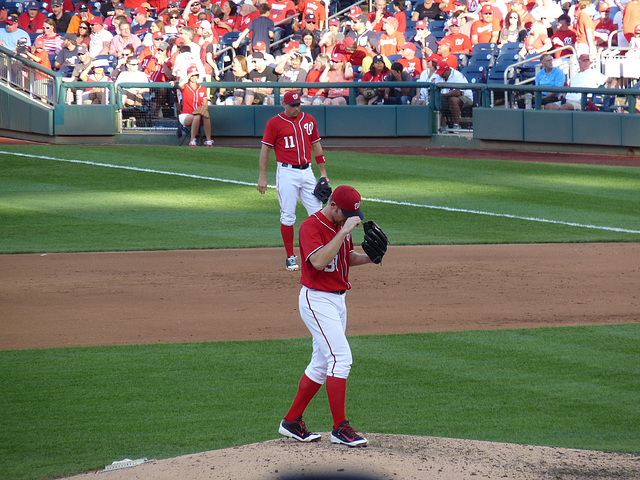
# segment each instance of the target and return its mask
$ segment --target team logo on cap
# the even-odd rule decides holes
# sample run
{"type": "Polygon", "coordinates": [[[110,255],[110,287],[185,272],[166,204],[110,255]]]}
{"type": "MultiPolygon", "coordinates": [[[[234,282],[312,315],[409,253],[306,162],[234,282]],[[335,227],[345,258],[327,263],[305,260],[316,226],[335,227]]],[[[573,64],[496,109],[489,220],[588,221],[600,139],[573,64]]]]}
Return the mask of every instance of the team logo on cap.
{"type": "Polygon", "coordinates": [[[354,204],[355,210],[359,210],[360,208],[361,202],[357,202],[354,204]]]}

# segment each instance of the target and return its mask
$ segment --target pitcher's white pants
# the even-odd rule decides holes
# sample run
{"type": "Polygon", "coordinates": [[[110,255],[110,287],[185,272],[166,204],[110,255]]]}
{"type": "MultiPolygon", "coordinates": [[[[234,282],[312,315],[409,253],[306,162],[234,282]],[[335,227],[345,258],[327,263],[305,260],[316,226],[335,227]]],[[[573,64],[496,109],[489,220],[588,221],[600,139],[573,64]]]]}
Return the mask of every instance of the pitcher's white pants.
{"type": "Polygon", "coordinates": [[[305,371],[308,378],[317,383],[324,385],[327,375],[346,379],[349,374],[352,362],[352,356],[349,344],[345,335],[347,318],[347,312],[345,300],[345,294],[339,294],[310,289],[303,285],[299,297],[299,308],[302,319],[311,333],[313,341],[313,351],[311,360],[305,371]]]}

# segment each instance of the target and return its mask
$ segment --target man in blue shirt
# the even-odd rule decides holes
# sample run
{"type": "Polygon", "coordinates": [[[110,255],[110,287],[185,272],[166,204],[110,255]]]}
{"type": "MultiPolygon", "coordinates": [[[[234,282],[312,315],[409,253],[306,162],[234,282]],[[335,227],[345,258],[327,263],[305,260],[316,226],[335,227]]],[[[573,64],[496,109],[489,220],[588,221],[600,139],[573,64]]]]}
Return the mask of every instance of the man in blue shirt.
{"type": "MultiPolygon", "coordinates": [[[[549,54],[546,54],[541,57],[540,61],[543,67],[537,74],[535,80],[535,86],[549,86],[560,87],[565,86],[565,74],[558,68],[553,66],[553,56],[549,54]]],[[[557,97],[559,92],[542,92],[542,98],[541,103],[543,106],[549,104],[559,102],[557,97]]]]}
{"type": "Polygon", "coordinates": [[[26,45],[31,46],[31,42],[29,34],[18,27],[18,15],[10,15],[5,19],[6,26],[4,29],[0,28],[0,45],[15,52],[16,50],[16,45],[19,39],[24,38],[26,39],[26,45]]]}

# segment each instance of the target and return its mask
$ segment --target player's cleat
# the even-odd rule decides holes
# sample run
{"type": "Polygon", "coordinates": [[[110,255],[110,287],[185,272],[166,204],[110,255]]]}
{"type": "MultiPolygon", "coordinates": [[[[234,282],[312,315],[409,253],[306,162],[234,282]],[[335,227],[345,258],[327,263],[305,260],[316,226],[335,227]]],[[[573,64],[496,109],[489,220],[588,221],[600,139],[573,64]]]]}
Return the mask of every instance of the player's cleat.
{"type": "Polygon", "coordinates": [[[331,442],[333,443],[346,445],[351,447],[368,446],[368,440],[357,432],[354,428],[350,426],[349,422],[345,420],[335,429],[331,432],[331,442]]]}
{"type": "Polygon", "coordinates": [[[198,146],[197,141],[196,139],[192,139],[189,144],[190,147],[196,147],[198,146]]]}
{"type": "Polygon", "coordinates": [[[287,437],[293,438],[301,442],[312,442],[320,439],[322,435],[313,433],[308,430],[301,416],[299,416],[292,422],[287,422],[283,419],[279,428],[279,433],[287,437]]]}
{"type": "Polygon", "coordinates": [[[286,260],[286,269],[289,271],[295,271],[299,270],[299,266],[298,266],[296,257],[294,256],[289,256],[286,260]]]}
{"type": "Polygon", "coordinates": [[[208,147],[213,147],[214,145],[214,141],[212,140],[208,140],[205,142],[205,146],[208,147]]]}

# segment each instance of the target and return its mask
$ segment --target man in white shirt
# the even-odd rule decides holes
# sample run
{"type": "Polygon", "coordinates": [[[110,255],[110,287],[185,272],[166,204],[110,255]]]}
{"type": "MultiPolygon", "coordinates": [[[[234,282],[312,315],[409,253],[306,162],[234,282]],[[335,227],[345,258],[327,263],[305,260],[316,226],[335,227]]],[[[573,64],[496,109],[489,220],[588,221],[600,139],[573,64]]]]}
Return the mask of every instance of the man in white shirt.
{"type": "Polygon", "coordinates": [[[103,27],[103,20],[98,16],[94,16],[89,22],[91,26],[90,42],[89,49],[90,57],[95,58],[99,55],[108,55],[111,42],[113,35],[108,30],[103,27]]]}
{"type": "MultiPolygon", "coordinates": [[[[606,88],[616,88],[618,82],[613,78],[609,78],[596,69],[591,68],[591,57],[587,54],[583,54],[578,58],[580,71],[573,76],[570,83],[570,87],[587,88],[599,88],[606,84],[606,88]]],[[[563,110],[581,110],[581,102],[582,94],[569,92],[565,94],[566,103],[559,107],[563,110]]]]}
{"type": "MultiPolygon", "coordinates": [[[[127,58],[126,65],[127,70],[120,73],[117,78],[115,83],[118,85],[122,83],[149,83],[149,80],[146,74],[140,70],[140,60],[135,56],[131,56],[127,58]]],[[[128,88],[123,90],[122,105],[126,108],[131,108],[135,106],[143,106],[143,93],[148,93],[150,88],[128,88]]]]}
{"type": "MultiPolygon", "coordinates": [[[[443,126],[449,117],[453,123],[452,129],[460,129],[460,124],[461,112],[463,108],[473,106],[473,91],[469,89],[461,90],[444,88],[440,90],[441,102],[441,122],[443,126]]],[[[451,68],[445,61],[439,62],[435,73],[443,79],[440,83],[463,84],[467,84],[468,82],[464,75],[457,70],[451,68]]]]}

